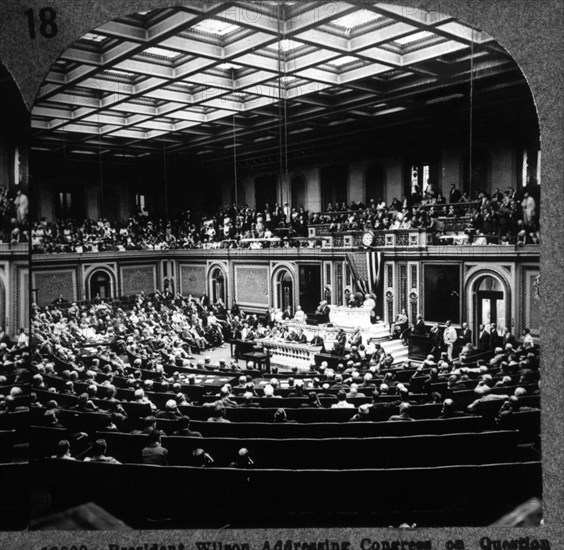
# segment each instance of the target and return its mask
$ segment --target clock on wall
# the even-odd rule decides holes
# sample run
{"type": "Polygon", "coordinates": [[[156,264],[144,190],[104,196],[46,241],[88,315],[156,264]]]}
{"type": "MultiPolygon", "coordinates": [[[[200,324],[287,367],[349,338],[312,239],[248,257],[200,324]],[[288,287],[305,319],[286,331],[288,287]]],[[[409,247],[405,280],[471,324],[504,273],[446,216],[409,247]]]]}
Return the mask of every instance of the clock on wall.
{"type": "Polygon", "coordinates": [[[369,231],[367,231],[363,234],[362,239],[362,244],[365,246],[371,246],[374,240],[374,236],[373,232],[369,231]]]}

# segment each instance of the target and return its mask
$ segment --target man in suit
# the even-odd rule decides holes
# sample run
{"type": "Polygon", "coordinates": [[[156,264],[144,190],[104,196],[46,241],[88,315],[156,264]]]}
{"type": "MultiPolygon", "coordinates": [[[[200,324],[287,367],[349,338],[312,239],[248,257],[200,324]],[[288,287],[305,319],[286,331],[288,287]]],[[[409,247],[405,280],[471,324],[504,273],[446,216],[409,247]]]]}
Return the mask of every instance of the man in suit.
{"type": "Polygon", "coordinates": [[[0,344],[6,344],[6,348],[11,346],[11,341],[9,336],[5,331],[4,327],[0,327],[0,344]]]}
{"type": "Polygon", "coordinates": [[[322,353],[325,351],[324,346],[324,339],[321,337],[319,332],[317,332],[315,336],[313,338],[311,342],[312,347],[313,346],[320,346],[322,347],[321,351],[322,353]]]}
{"type": "Polygon", "coordinates": [[[317,316],[319,324],[320,323],[328,323],[329,321],[329,317],[330,309],[326,300],[322,300],[324,301],[321,301],[315,312],[317,316]]]}
{"type": "Polygon", "coordinates": [[[489,337],[490,335],[489,347],[490,349],[494,349],[499,345],[500,337],[495,323],[491,323],[489,337]]]}
{"type": "Polygon", "coordinates": [[[502,339],[502,346],[504,351],[509,343],[514,349],[516,346],[516,340],[510,329],[510,327],[505,327],[504,332],[502,339]]]}
{"type": "Polygon", "coordinates": [[[302,328],[298,328],[298,330],[296,334],[295,341],[296,343],[300,343],[303,344],[307,343],[307,338],[302,328]]]}
{"type": "Polygon", "coordinates": [[[269,327],[270,328],[274,327],[275,321],[275,315],[276,313],[274,308],[269,308],[268,312],[264,315],[263,321],[264,325],[269,327]]]}
{"type": "Polygon", "coordinates": [[[480,352],[488,350],[490,345],[490,335],[483,324],[480,324],[478,334],[478,349],[480,352]]]}
{"type": "Polygon", "coordinates": [[[344,355],[345,351],[345,347],[347,339],[346,334],[343,329],[339,329],[337,337],[331,353],[334,355],[344,355]]]}
{"type": "Polygon", "coordinates": [[[396,319],[391,328],[391,332],[390,339],[400,338],[403,332],[407,329],[408,325],[408,318],[406,310],[402,308],[401,312],[397,315],[396,319]]]}
{"type": "Polygon", "coordinates": [[[472,332],[467,322],[463,322],[460,337],[460,344],[463,346],[472,342],[472,332]]]}
{"type": "Polygon", "coordinates": [[[178,420],[182,415],[179,410],[177,406],[177,402],[173,399],[166,400],[165,408],[156,413],[156,418],[172,420],[178,420]]]}
{"type": "Polygon", "coordinates": [[[148,445],[142,449],[142,464],[161,465],[165,466],[168,465],[168,450],[161,445],[161,432],[157,429],[152,429],[148,435],[148,445]]]}
{"type": "Polygon", "coordinates": [[[460,200],[462,196],[460,191],[458,190],[454,184],[451,184],[451,187],[449,195],[449,203],[458,203],[460,200]]]}
{"type": "Polygon", "coordinates": [[[425,321],[424,323],[423,317],[420,313],[417,317],[417,318],[416,322],[413,327],[412,334],[419,336],[425,336],[426,330],[425,321]]]}
{"type": "Polygon", "coordinates": [[[457,409],[455,403],[452,398],[448,398],[443,401],[443,406],[441,411],[441,415],[438,417],[441,419],[453,418],[467,416],[465,412],[457,409]]]}

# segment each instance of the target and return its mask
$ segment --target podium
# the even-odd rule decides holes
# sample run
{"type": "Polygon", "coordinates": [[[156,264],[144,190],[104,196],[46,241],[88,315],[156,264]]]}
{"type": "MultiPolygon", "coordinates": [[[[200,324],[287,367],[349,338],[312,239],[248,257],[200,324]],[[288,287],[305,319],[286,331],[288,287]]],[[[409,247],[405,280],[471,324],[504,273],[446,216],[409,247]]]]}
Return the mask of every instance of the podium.
{"type": "Polygon", "coordinates": [[[357,308],[351,308],[344,306],[330,306],[330,315],[329,313],[330,322],[339,327],[346,328],[354,328],[358,327],[363,328],[370,328],[372,324],[370,314],[370,308],[359,307],[357,308]]]}

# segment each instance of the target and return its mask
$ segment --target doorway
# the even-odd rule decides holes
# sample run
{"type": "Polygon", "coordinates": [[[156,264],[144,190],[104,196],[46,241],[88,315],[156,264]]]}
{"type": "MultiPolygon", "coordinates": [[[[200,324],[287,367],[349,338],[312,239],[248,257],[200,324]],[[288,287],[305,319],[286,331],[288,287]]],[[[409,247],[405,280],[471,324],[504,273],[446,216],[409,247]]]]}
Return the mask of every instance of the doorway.
{"type": "Polygon", "coordinates": [[[211,282],[210,297],[213,303],[217,303],[220,299],[225,305],[227,302],[226,291],[225,278],[224,274],[221,268],[217,267],[212,270],[210,282],[211,282]]]}
{"type": "Polygon", "coordinates": [[[305,313],[311,313],[315,311],[321,299],[321,265],[300,265],[299,270],[299,274],[300,304],[305,313]]]}
{"type": "Polygon", "coordinates": [[[292,314],[294,313],[293,294],[293,280],[291,274],[286,270],[284,269],[279,271],[275,278],[275,302],[274,306],[284,312],[289,306],[292,314]]]}
{"type": "Polygon", "coordinates": [[[89,289],[90,293],[90,300],[98,296],[104,300],[111,299],[111,277],[106,271],[98,270],[91,274],[90,279],[89,289]]]}
{"type": "Polygon", "coordinates": [[[482,324],[487,326],[493,322],[497,328],[501,333],[506,325],[506,306],[505,293],[502,284],[495,278],[491,276],[485,276],[479,282],[477,286],[476,297],[476,313],[475,326],[482,324]]]}

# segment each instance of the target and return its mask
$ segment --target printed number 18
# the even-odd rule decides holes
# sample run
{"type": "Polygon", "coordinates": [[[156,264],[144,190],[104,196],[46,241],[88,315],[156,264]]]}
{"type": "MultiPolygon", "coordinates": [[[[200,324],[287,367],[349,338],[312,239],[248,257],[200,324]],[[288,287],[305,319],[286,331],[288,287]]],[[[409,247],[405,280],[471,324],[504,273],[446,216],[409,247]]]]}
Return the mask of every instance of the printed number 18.
{"type": "MultiPolygon", "coordinates": [[[[55,24],[56,14],[54,9],[50,7],[44,7],[39,10],[39,33],[45,38],[52,38],[57,35],[58,29],[56,22],[55,24]]],[[[31,8],[24,12],[28,20],[28,26],[30,38],[36,39],[34,10],[31,8]]]]}

